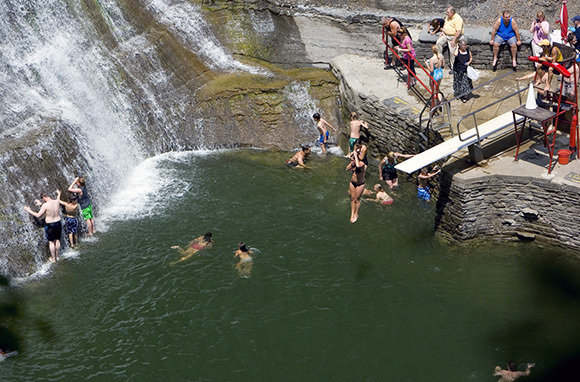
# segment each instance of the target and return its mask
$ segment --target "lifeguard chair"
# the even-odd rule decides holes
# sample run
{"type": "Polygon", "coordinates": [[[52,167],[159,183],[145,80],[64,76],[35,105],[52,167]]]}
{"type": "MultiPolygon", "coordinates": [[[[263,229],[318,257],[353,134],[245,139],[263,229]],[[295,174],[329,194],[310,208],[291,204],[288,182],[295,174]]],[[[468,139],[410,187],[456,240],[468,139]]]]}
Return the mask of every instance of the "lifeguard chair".
{"type": "MultiPolygon", "coordinates": [[[[527,58],[533,62],[549,67],[562,76],[560,83],[560,88],[558,92],[553,92],[549,90],[543,90],[542,106],[535,108],[527,108],[528,105],[522,105],[512,111],[513,115],[516,140],[517,147],[514,160],[517,161],[526,121],[533,120],[539,123],[543,129],[544,139],[544,146],[548,148],[548,153],[550,158],[548,170],[549,175],[552,169],[553,155],[556,134],[561,116],[572,109],[573,115],[570,127],[570,147],[575,151],[574,153],[578,158],[578,151],[575,144],[579,141],[579,132],[577,128],[578,114],[578,87],[576,70],[576,65],[572,65],[573,73],[571,73],[562,65],[558,63],[552,63],[541,61],[535,56],[531,56],[527,58]],[[573,75],[574,97],[568,95],[564,96],[563,92],[564,88],[564,78],[569,78],[573,75]]],[[[574,55],[570,60],[576,60],[574,55]]]]}

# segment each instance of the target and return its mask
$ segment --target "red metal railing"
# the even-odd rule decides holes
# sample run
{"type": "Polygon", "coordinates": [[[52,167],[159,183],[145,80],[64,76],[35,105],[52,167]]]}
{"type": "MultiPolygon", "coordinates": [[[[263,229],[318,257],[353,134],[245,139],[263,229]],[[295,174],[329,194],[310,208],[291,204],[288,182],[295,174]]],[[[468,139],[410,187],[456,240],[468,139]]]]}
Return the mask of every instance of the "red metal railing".
{"type": "MultiPolygon", "coordinates": [[[[395,37],[389,36],[387,33],[386,28],[384,25],[382,28],[382,39],[386,46],[385,53],[385,65],[389,65],[389,58],[388,51],[390,50],[395,57],[404,65],[410,75],[411,75],[423,86],[430,96],[438,92],[438,84],[426,69],[420,63],[416,58],[409,55],[410,57],[406,63],[403,58],[398,55],[396,51],[393,47],[389,46],[388,37],[390,37],[398,43],[400,44],[399,40],[395,37]],[[410,61],[411,59],[424,71],[431,80],[432,86],[427,86],[419,79],[417,75],[410,70],[410,61]]],[[[410,88],[410,76],[407,76],[407,87],[410,88]]],[[[431,107],[433,107],[436,100],[433,99],[431,107]]]]}

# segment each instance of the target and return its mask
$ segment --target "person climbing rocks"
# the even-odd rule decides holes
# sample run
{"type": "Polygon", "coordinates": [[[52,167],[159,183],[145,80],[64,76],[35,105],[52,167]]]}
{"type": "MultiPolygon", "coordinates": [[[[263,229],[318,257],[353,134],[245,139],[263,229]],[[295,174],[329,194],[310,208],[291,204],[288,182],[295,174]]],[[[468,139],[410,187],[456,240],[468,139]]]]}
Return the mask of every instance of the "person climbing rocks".
{"type": "Polygon", "coordinates": [[[76,194],[71,194],[69,197],[69,202],[61,201],[61,193],[59,189],[57,192],[57,199],[60,205],[64,206],[65,212],[65,233],[69,240],[70,247],[73,248],[78,242],[78,216],[79,206],[76,194]]]}
{"type": "Polygon", "coordinates": [[[83,218],[86,222],[87,226],[88,235],[91,236],[95,233],[94,218],[91,198],[88,192],[86,185],[86,181],[85,177],[76,177],[67,190],[72,193],[78,194],[78,202],[80,206],[83,218]]]}
{"type": "Polygon", "coordinates": [[[326,127],[330,127],[335,133],[338,130],[324,119],[322,119],[319,113],[314,113],[313,118],[316,123],[317,130],[320,134],[319,140],[318,142],[320,143],[322,152],[325,153],[327,152],[326,146],[329,138],[329,132],[326,127]]]}
{"type": "Polygon", "coordinates": [[[46,238],[49,244],[50,256],[50,261],[54,262],[58,261],[61,244],[60,241],[62,229],[60,214],[60,205],[58,201],[52,198],[46,193],[42,193],[40,199],[44,202],[37,213],[28,206],[24,206],[24,210],[34,217],[38,218],[45,217],[45,230],[46,238]]]}

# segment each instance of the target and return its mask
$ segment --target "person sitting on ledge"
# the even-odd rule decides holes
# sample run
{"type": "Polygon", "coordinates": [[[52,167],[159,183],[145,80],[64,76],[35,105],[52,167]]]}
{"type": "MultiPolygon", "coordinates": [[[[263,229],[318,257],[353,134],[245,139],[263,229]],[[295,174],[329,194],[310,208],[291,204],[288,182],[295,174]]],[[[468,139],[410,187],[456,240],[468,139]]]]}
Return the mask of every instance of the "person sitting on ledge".
{"type": "MultiPolygon", "coordinates": [[[[540,62],[557,63],[561,64],[563,60],[562,54],[558,47],[552,45],[549,40],[542,40],[539,45],[542,46],[543,50],[542,56],[539,59],[540,62]]],[[[547,67],[547,77],[545,81],[545,86],[544,90],[550,90],[553,74],[554,69],[551,67],[547,67]]],[[[544,65],[538,65],[537,70],[536,84],[540,85],[545,73],[546,73],[546,69],[544,65]],[[538,78],[540,80],[538,83],[538,78]]]]}
{"type": "Polygon", "coordinates": [[[509,11],[504,10],[502,16],[495,23],[492,29],[490,44],[493,46],[493,56],[492,69],[495,73],[497,69],[498,54],[500,45],[507,43],[510,47],[512,58],[512,67],[513,71],[517,71],[517,49],[521,44],[521,39],[516,22],[510,15],[509,11]]]}

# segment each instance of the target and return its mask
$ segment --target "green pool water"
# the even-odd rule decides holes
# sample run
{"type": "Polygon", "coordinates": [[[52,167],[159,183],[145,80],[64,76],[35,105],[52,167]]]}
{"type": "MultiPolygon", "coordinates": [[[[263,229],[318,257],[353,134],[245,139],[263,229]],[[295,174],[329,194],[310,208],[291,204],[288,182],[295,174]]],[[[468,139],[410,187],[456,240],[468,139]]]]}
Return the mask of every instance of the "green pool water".
{"type": "MultiPolygon", "coordinates": [[[[514,358],[519,364],[536,361],[538,374],[559,356],[559,350],[576,336],[577,322],[564,297],[557,301],[556,292],[539,284],[536,264],[554,264],[576,272],[579,264],[567,254],[530,244],[475,243],[462,245],[440,242],[433,233],[434,207],[416,200],[416,185],[404,175],[391,207],[363,202],[358,223],[349,224],[348,174],[344,157],[312,155],[311,170],[290,169],[283,164],[288,152],[232,151],[169,154],[147,161],[97,217],[97,240],[83,242],[76,252],[70,252],[44,275],[19,283],[16,289],[22,298],[22,318],[14,324],[21,336],[23,348],[19,355],[0,363],[0,380],[261,381],[491,381],[493,367],[514,358]],[[169,246],[183,245],[208,231],[212,231],[216,244],[188,261],[170,266],[180,255],[169,246]],[[241,277],[235,269],[234,251],[241,240],[254,250],[254,265],[249,277],[241,277]]],[[[371,186],[379,179],[375,163],[371,164],[366,183],[371,186]]]]}

